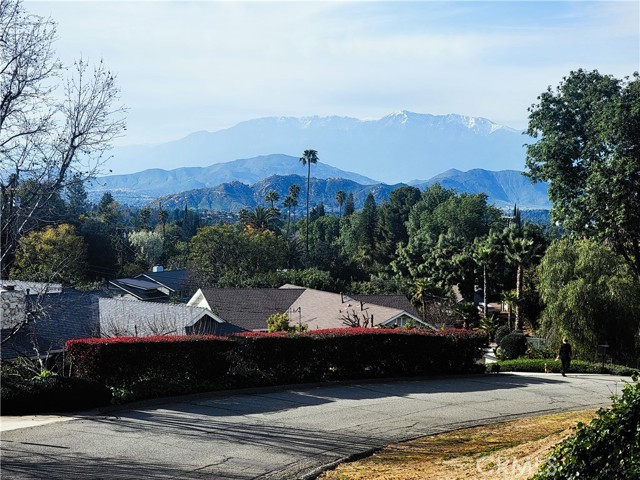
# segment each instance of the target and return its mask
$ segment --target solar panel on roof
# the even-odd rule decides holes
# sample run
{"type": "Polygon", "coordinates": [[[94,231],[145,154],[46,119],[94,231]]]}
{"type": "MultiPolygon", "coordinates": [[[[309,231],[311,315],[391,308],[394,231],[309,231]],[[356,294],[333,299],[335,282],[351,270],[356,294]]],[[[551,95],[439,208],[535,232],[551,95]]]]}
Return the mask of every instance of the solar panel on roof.
{"type": "Polygon", "coordinates": [[[148,281],[136,279],[126,278],[124,279],[119,279],[118,281],[123,284],[129,286],[137,288],[144,290],[154,290],[158,288],[158,284],[148,281]]]}

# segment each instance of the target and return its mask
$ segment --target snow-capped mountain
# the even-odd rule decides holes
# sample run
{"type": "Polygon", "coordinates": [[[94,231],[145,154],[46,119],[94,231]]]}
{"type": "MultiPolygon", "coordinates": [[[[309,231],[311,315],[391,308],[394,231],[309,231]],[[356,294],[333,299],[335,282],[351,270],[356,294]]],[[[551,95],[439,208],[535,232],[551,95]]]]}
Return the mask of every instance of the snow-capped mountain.
{"type": "Polygon", "coordinates": [[[413,178],[429,178],[449,168],[464,170],[483,168],[494,170],[522,170],[524,166],[525,150],[523,146],[529,139],[516,130],[496,124],[485,118],[456,115],[432,115],[402,111],[374,120],[364,120],[348,117],[268,117],[245,121],[230,128],[213,132],[200,131],[176,141],[153,146],[135,146],[115,148],[107,167],[118,173],[131,173],[151,168],[172,169],[183,166],[198,167],[276,153],[299,157],[305,149],[316,149],[322,162],[344,170],[353,171],[385,183],[405,182],[413,178]]]}

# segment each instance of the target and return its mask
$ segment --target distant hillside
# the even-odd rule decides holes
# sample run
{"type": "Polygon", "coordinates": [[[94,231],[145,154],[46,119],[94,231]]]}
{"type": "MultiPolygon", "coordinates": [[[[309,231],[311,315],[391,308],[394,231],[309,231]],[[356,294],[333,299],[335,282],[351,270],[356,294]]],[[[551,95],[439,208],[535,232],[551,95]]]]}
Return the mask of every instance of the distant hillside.
{"type": "MultiPolygon", "coordinates": [[[[205,167],[185,167],[172,170],[153,169],[127,175],[114,175],[99,178],[87,187],[90,199],[96,201],[105,191],[110,191],[117,200],[133,205],[139,205],[160,196],[204,188],[213,188],[224,183],[240,182],[249,185],[253,184],[273,175],[306,175],[306,168],[301,165],[298,157],[276,154],[216,164],[205,167]]],[[[352,180],[361,184],[374,184],[378,182],[364,176],[333,167],[322,162],[319,162],[311,167],[313,176],[320,179],[337,178],[352,180]]]]}
{"type": "MultiPolygon", "coordinates": [[[[298,210],[304,207],[306,196],[306,177],[295,175],[282,176],[278,175],[273,175],[250,186],[239,182],[224,183],[213,188],[204,188],[160,197],[151,202],[154,206],[161,203],[164,208],[175,209],[183,209],[186,204],[187,208],[236,212],[243,208],[253,208],[258,205],[269,206],[265,199],[266,193],[271,190],[275,190],[280,196],[280,200],[274,204],[284,210],[282,204],[292,184],[298,184],[301,188],[300,192],[298,210]]],[[[381,184],[365,185],[350,180],[333,178],[327,179],[311,178],[310,183],[310,203],[312,207],[320,203],[324,204],[327,211],[339,211],[335,198],[339,190],[354,194],[356,208],[360,208],[364,203],[366,197],[371,191],[378,203],[389,198],[390,191],[398,187],[381,184]]]]}
{"type": "MultiPolygon", "coordinates": [[[[488,119],[454,114],[446,115],[432,115],[403,111],[373,120],[363,120],[347,117],[271,117],[248,120],[230,128],[213,132],[202,131],[193,133],[179,140],[158,145],[118,147],[113,149],[109,167],[118,172],[129,172],[156,167],[168,169],[181,164],[205,168],[209,165],[278,152],[297,158],[305,149],[312,148],[318,151],[320,160],[331,165],[338,165],[346,170],[358,172],[386,183],[406,182],[413,178],[429,178],[447,168],[456,168],[464,171],[476,168],[486,168],[491,170],[524,169],[525,150],[522,145],[531,140],[519,131],[494,123],[488,119]]],[[[268,174],[288,175],[296,172],[272,171],[268,174]]],[[[262,175],[258,178],[240,180],[248,183],[257,181],[268,175],[262,175]]],[[[218,183],[239,179],[217,178],[218,183]]],[[[204,187],[191,184],[190,188],[204,187]]]]}
{"type": "MultiPolygon", "coordinates": [[[[249,186],[240,182],[225,183],[212,188],[203,188],[160,197],[154,200],[153,204],[162,203],[164,208],[188,208],[236,212],[242,208],[253,208],[258,205],[268,205],[265,201],[266,192],[274,189],[280,196],[280,200],[275,204],[280,207],[292,184],[300,185],[299,209],[303,206],[306,196],[306,177],[298,175],[273,175],[249,186]]],[[[452,188],[461,193],[487,193],[489,202],[500,208],[512,208],[516,203],[522,210],[548,210],[550,205],[547,195],[547,184],[534,185],[518,171],[508,171],[494,172],[476,169],[468,172],[452,170],[439,175],[427,181],[414,184],[422,190],[433,183],[440,183],[447,188],[452,188]]],[[[405,184],[388,185],[384,184],[365,185],[351,180],[334,178],[328,179],[311,178],[310,187],[310,202],[312,206],[323,203],[327,211],[337,211],[338,207],[335,198],[337,191],[342,190],[348,194],[353,192],[356,208],[361,208],[368,193],[372,192],[377,203],[388,200],[391,191],[405,184]]]]}
{"type": "Polygon", "coordinates": [[[525,177],[522,172],[513,170],[491,171],[480,169],[475,169],[464,172],[455,169],[451,169],[424,182],[411,182],[421,190],[435,183],[440,183],[443,187],[454,189],[458,192],[475,193],[483,192],[487,194],[490,202],[500,208],[511,207],[515,204],[524,209],[534,209],[547,210],[551,208],[551,204],[548,198],[548,185],[544,183],[532,184],[529,178],[525,177]]]}

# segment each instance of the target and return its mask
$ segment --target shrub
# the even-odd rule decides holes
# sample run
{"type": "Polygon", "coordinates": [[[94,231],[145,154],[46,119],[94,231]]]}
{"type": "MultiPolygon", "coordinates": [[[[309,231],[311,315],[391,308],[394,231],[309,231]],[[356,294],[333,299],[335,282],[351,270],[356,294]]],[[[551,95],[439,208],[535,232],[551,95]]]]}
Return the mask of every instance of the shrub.
{"type": "Polygon", "coordinates": [[[623,480],[640,478],[640,383],[626,384],[620,397],[613,397],[613,406],[606,410],[600,409],[595,419],[587,426],[579,423],[577,433],[557,445],[552,452],[547,462],[534,477],[535,480],[578,479],[605,480],[614,479],[623,480]]]}
{"type": "Polygon", "coordinates": [[[111,399],[111,391],[103,385],[95,381],[78,378],[55,375],[49,375],[25,379],[15,375],[7,375],[2,377],[1,401],[2,409],[2,415],[17,415],[29,413],[39,413],[73,411],[86,409],[109,404],[111,399]]]}
{"type": "Polygon", "coordinates": [[[496,344],[499,345],[503,338],[512,332],[512,330],[507,325],[503,325],[499,327],[498,327],[495,332],[494,337],[496,344]]]}
{"type": "MultiPolygon", "coordinates": [[[[545,365],[552,369],[552,371],[556,373],[560,372],[561,363],[554,358],[540,359],[519,358],[511,360],[499,360],[500,371],[538,372],[541,373],[545,371],[545,365]]],[[[610,364],[606,364],[604,370],[601,363],[596,363],[577,360],[571,362],[570,372],[575,373],[601,373],[624,376],[631,376],[638,373],[637,369],[620,365],[610,364]]]]}
{"type": "Polygon", "coordinates": [[[526,336],[519,332],[513,332],[503,337],[499,345],[502,350],[505,359],[514,359],[523,356],[527,349],[527,343],[526,336]]]}

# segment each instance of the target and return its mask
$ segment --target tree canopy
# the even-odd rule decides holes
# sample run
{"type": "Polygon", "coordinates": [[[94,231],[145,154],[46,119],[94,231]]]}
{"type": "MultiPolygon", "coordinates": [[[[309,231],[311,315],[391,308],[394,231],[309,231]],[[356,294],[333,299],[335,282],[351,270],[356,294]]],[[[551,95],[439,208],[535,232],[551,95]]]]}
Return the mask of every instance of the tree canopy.
{"type": "Polygon", "coordinates": [[[538,141],[527,146],[527,174],[535,181],[549,181],[549,195],[553,204],[552,217],[577,238],[585,237],[605,241],[624,257],[634,271],[636,278],[640,279],[640,78],[637,72],[631,78],[619,79],[593,71],[576,70],[565,77],[555,89],[550,88],[538,97],[538,102],[530,107],[528,133],[538,141]]]}

